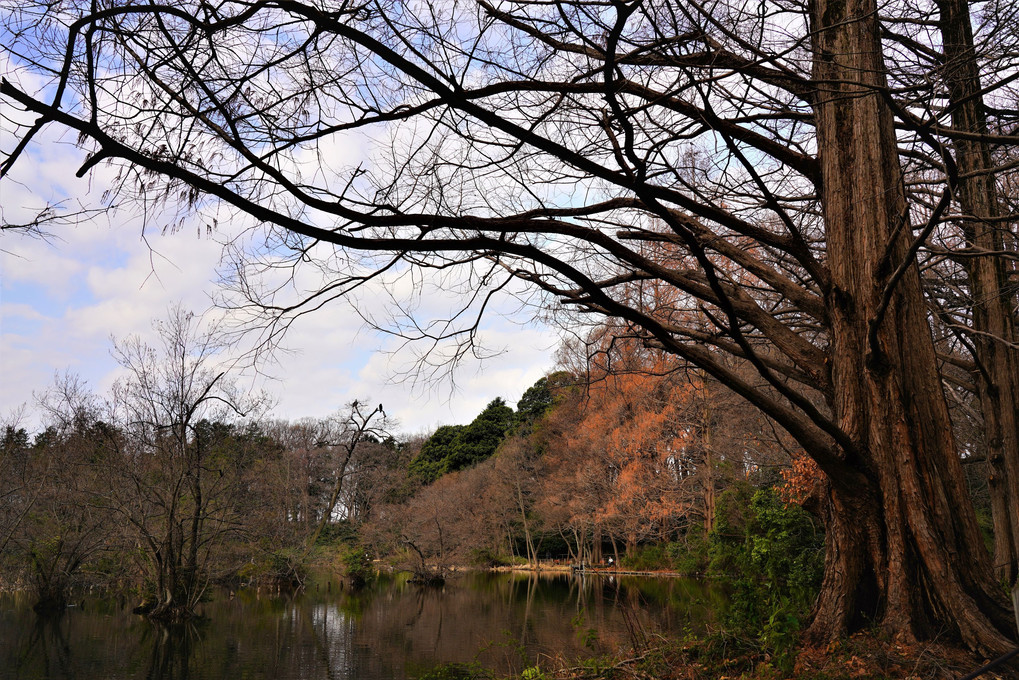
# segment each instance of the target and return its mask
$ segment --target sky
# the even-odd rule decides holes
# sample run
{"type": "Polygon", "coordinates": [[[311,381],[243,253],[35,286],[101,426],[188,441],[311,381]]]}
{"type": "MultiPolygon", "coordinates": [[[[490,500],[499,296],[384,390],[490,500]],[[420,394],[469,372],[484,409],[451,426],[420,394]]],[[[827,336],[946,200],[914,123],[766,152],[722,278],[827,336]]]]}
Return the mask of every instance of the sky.
{"type": "MultiPolygon", "coordinates": [[[[77,224],[55,226],[49,239],[37,239],[5,231],[0,238],[0,423],[10,421],[23,405],[28,409],[21,423],[31,430],[40,424],[32,409],[36,396],[53,384],[55,375],[71,372],[83,378],[94,391],[104,394],[122,372],[111,354],[113,340],[135,335],[154,344],[153,322],[166,317],[169,307],[177,302],[198,314],[210,309],[222,256],[222,244],[196,227],[186,227],[175,233],[159,233],[160,217],[122,210],[112,215],[99,213],[77,224]]],[[[491,400],[500,396],[513,404],[529,386],[551,369],[559,337],[550,329],[512,311],[516,304],[511,301],[485,317],[481,335],[488,349],[504,353],[487,361],[465,360],[450,377],[399,381],[420,347],[402,347],[400,340],[365,328],[346,305],[336,304],[302,318],[287,336],[287,351],[256,374],[250,371],[239,378],[242,385],[268,391],[275,403],[271,416],[293,420],[305,417],[327,417],[355,399],[384,403],[387,414],[396,420],[395,431],[407,435],[429,432],[441,424],[468,423],[491,400]]],[[[100,166],[83,179],[74,176],[84,157],[67,134],[48,127],[6,178],[0,179],[0,216],[5,224],[21,224],[46,203],[61,202],[70,214],[80,205],[95,206],[112,180],[111,169],[100,166]]],[[[9,128],[0,130],[0,149],[8,153],[16,142],[9,128]]]]}

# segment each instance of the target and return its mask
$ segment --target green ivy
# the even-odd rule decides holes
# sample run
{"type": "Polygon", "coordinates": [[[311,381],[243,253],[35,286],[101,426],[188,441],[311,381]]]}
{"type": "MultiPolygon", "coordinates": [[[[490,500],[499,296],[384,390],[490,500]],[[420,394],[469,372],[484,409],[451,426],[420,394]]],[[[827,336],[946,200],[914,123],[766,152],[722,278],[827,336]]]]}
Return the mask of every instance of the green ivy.
{"type": "Polygon", "coordinates": [[[754,489],[750,484],[742,484],[723,493],[718,502],[715,525],[709,537],[710,573],[730,585],[731,597],[725,624],[731,631],[756,638],[764,646],[780,656],[789,650],[805,616],[809,613],[818,592],[823,572],[824,535],[810,515],[798,507],[784,504],[772,489],[754,489]]]}

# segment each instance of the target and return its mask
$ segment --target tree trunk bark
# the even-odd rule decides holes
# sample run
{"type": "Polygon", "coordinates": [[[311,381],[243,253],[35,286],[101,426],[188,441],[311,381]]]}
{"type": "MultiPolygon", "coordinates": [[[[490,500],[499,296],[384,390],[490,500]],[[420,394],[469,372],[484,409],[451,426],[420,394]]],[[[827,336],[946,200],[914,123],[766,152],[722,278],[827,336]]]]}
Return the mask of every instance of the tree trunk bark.
{"type": "Polygon", "coordinates": [[[958,639],[975,650],[994,655],[1010,649],[1011,613],[994,583],[964,479],[943,394],[915,258],[910,249],[912,233],[898,158],[892,113],[884,96],[887,87],[876,5],[873,0],[816,0],[811,8],[818,147],[824,182],[822,196],[831,284],[828,291],[832,344],[830,356],[834,391],[832,407],[839,426],[853,444],[844,453],[846,464],[858,474],[830,475],[828,541],[823,585],[808,635],[816,641],[829,641],[847,632],[861,613],[871,616],[893,635],[929,639],[946,623],[958,639]]]}
{"type": "Polygon", "coordinates": [[[702,444],[704,448],[704,496],[705,512],[704,523],[705,535],[709,535],[713,527],[716,502],[715,497],[715,483],[713,473],[712,446],[711,413],[705,387],[702,412],[702,444]]]}
{"type": "Polygon", "coordinates": [[[538,560],[534,547],[529,527],[521,486],[517,480],[515,487],[520,514],[525,536],[525,542],[529,567],[536,567],[538,560]]]}
{"type": "MultiPolygon", "coordinates": [[[[193,501],[188,550],[185,568],[185,596],[189,607],[198,589],[199,572],[198,563],[198,555],[202,528],[204,507],[201,482],[202,461],[200,448],[196,453],[196,459],[191,476],[192,482],[191,486],[193,501]]],[[[195,443],[196,449],[200,445],[195,443]]]]}
{"type": "MultiPolygon", "coordinates": [[[[1019,409],[1019,351],[1015,350],[1016,335],[1012,313],[1016,303],[1016,296],[1008,287],[1009,263],[998,254],[1006,249],[1006,227],[1001,223],[993,160],[987,142],[959,138],[953,143],[959,174],[959,201],[963,213],[962,228],[969,256],[960,259],[969,279],[972,302],[972,347],[978,367],[974,377],[983,417],[983,433],[995,539],[994,566],[997,577],[1011,584],[1019,574],[1019,409]]],[[[953,129],[987,135],[988,130],[968,4],[965,0],[942,0],[938,3],[945,58],[945,78],[948,85],[953,129]]]]}

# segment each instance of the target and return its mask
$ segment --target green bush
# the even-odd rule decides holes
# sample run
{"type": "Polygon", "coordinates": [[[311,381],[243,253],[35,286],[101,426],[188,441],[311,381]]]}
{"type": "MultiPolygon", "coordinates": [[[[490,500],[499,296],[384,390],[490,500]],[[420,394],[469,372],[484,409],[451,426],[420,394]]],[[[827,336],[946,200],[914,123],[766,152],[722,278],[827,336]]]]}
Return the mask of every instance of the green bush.
{"type": "Polygon", "coordinates": [[[649,545],[639,546],[623,555],[620,560],[622,566],[626,569],[636,571],[651,571],[672,570],[672,563],[663,544],[651,544],[649,545]]]}
{"type": "Polygon", "coordinates": [[[339,559],[344,569],[344,575],[352,586],[358,588],[368,583],[375,576],[375,570],[367,552],[362,546],[354,545],[347,548],[340,553],[339,559]]]}
{"type": "Polygon", "coordinates": [[[477,548],[469,550],[468,561],[471,566],[480,567],[493,567],[508,566],[512,564],[511,559],[503,555],[498,554],[487,548],[477,548]]]}
{"type": "Polygon", "coordinates": [[[666,548],[666,553],[669,557],[675,571],[687,576],[702,575],[707,571],[710,559],[708,537],[702,525],[696,524],[689,528],[682,541],[669,543],[666,548]]]}
{"type": "Polygon", "coordinates": [[[242,583],[248,584],[259,583],[267,585],[284,586],[290,587],[302,584],[307,576],[307,566],[300,550],[293,548],[284,548],[265,552],[256,559],[242,565],[236,572],[235,576],[242,583]]]}
{"type": "Polygon", "coordinates": [[[635,571],[673,571],[686,575],[703,575],[707,569],[709,561],[709,545],[707,537],[702,526],[697,525],[692,527],[681,540],[662,544],[652,544],[640,546],[628,552],[620,558],[621,567],[635,571]]]}
{"type": "Polygon", "coordinates": [[[327,546],[344,543],[350,544],[356,541],[358,536],[357,529],[349,520],[341,520],[340,521],[327,523],[323,528],[315,543],[316,546],[327,546]]]}
{"type": "Polygon", "coordinates": [[[785,505],[771,489],[755,489],[747,483],[722,493],[717,508],[715,525],[709,539],[710,573],[731,585],[731,595],[726,624],[732,631],[751,636],[780,656],[790,648],[804,616],[810,611],[819,588],[823,570],[823,534],[810,515],[798,507],[785,505]]]}

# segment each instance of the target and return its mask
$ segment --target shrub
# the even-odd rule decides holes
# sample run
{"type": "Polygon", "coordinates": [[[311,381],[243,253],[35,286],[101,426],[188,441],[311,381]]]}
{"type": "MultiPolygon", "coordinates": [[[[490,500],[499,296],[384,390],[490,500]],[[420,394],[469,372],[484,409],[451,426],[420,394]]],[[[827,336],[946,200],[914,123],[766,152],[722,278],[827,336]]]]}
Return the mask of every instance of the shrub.
{"type": "Polygon", "coordinates": [[[675,570],[684,575],[690,576],[703,574],[707,571],[710,559],[708,537],[702,525],[696,524],[689,528],[682,541],[669,543],[666,548],[666,552],[670,559],[675,570]]]}
{"type": "Polygon", "coordinates": [[[236,576],[242,583],[251,584],[257,583],[263,585],[288,588],[302,586],[307,576],[305,561],[299,549],[289,548],[266,551],[259,558],[243,565],[236,571],[236,576]]]}
{"type": "Polygon", "coordinates": [[[731,586],[731,600],[725,624],[733,631],[756,637],[760,643],[779,654],[789,649],[803,617],[809,612],[818,591],[823,571],[823,535],[810,515],[797,506],[783,504],[772,489],[756,490],[748,484],[742,484],[723,493],[717,507],[715,526],[710,535],[710,573],[721,578],[731,586]]]}
{"type": "Polygon", "coordinates": [[[375,569],[367,553],[363,547],[354,545],[347,548],[340,553],[339,559],[344,569],[344,574],[351,586],[358,588],[363,586],[375,576],[375,569]]]}
{"type": "Polygon", "coordinates": [[[353,523],[347,520],[341,520],[336,522],[331,522],[324,525],[322,530],[317,539],[315,545],[320,546],[327,546],[344,543],[352,543],[356,541],[358,536],[357,530],[353,523]]]}
{"type": "Polygon", "coordinates": [[[487,548],[476,548],[470,550],[468,556],[468,562],[471,566],[480,567],[493,567],[508,566],[513,563],[510,559],[503,555],[498,554],[487,548]]]}
{"type": "Polygon", "coordinates": [[[659,571],[672,569],[672,562],[666,553],[665,546],[661,544],[650,544],[652,545],[639,546],[621,557],[620,562],[624,568],[636,571],[659,571]]]}

